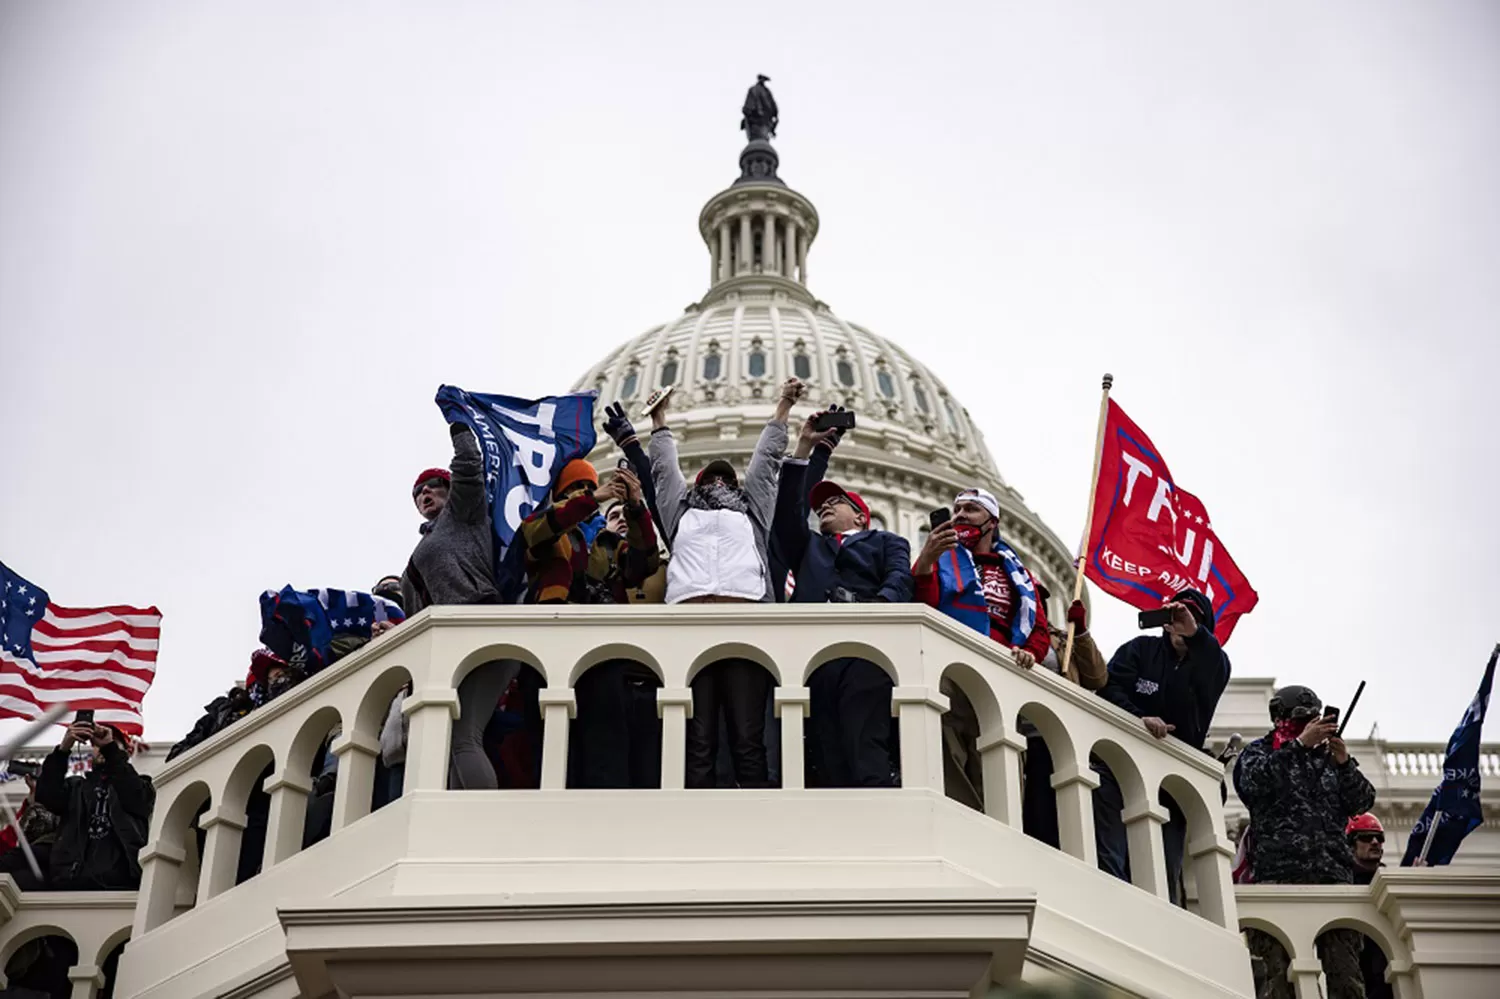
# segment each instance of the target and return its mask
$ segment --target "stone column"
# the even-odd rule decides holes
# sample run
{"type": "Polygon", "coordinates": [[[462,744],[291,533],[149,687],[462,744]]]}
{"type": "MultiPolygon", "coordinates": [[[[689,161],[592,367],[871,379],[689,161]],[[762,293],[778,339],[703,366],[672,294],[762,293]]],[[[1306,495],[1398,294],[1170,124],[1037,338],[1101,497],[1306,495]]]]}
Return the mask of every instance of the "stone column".
{"type": "Polygon", "coordinates": [[[1316,956],[1297,957],[1291,961],[1289,973],[1294,988],[1296,999],[1322,999],[1322,991],[1319,985],[1319,979],[1322,972],[1321,963],[1316,956]]]}
{"type": "Polygon", "coordinates": [[[549,688],[539,691],[539,700],[543,721],[543,741],[540,788],[544,790],[560,790],[566,788],[568,767],[569,721],[576,717],[577,706],[574,691],[568,688],[549,688]]]}
{"type": "Polygon", "coordinates": [[[748,213],[740,215],[740,242],[737,273],[746,274],[751,272],[751,264],[753,253],[753,247],[751,231],[751,219],[748,213]]]}
{"type": "Polygon", "coordinates": [[[808,282],[806,258],[809,242],[810,244],[810,234],[805,234],[798,240],[797,255],[797,266],[799,274],[799,279],[804,285],[808,282]]]}
{"type": "Polygon", "coordinates": [[[133,922],[132,937],[139,937],[168,921],[175,910],[178,881],[186,855],[184,849],[163,844],[159,840],[147,844],[139,856],[142,875],[133,922]]]}
{"type": "Polygon", "coordinates": [[[1147,801],[1137,806],[1126,805],[1121,815],[1127,831],[1128,851],[1132,881],[1138,887],[1163,899],[1170,899],[1162,829],[1171,816],[1166,808],[1153,801],[1147,801]]]}
{"type": "Polygon", "coordinates": [[[373,792],[376,760],[379,754],[379,740],[362,732],[346,731],[331,745],[331,751],[338,759],[331,830],[336,833],[348,825],[369,814],[373,792]]]}
{"type": "Polygon", "coordinates": [[[980,735],[975,744],[981,758],[985,813],[1018,831],[1023,829],[1022,807],[1021,756],[1026,747],[1025,739],[1010,734],[980,735]]]}
{"type": "Polygon", "coordinates": [[[803,280],[801,273],[801,229],[794,223],[789,223],[788,228],[787,264],[788,276],[799,281],[803,280]]]}
{"type": "Polygon", "coordinates": [[[1097,856],[1091,794],[1099,785],[1099,777],[1087,766],[1080,770],[1075,763],[1058,761],[1059,769],[1054,772],[1051,783],[1056,792],[1060,845],[1062,850],[1092,866],[1097,866],[1097,856]]]}
{"type": "Polygon", "coordinates": [[[720,268],[718,240],[716,236],[710,240],[710,253],[711,257],[710,278],[710,287],[717,282],[720,268]]]}
{"type": "Polygon", "coordinates": [[[726,221],[719,224],[717,234],[719,250],[718,257],[718,271],[715,278],[715,282],[725,280],[733,275],[732,264],[730,224],[726,221]]]}
{"type": "Polygon", "coordinates": [[[1198,908],[1202,917],[1232,931],[1238,928],[1237,906],[1235,898],[1232,871],[1235,848],[1228,839],[1211,830],[1207,834],[1191,838],[1185,846],[1185,864],[1190,864],[1198,894],[1198,908]]]}
{"type": "Polygon", "coordinates": [[[403,702],[402,711],[409,719],[406,764],[404,775],[404,792],[415,790],[446,790],[449,763],[452,722],[459,717],[460,704],[456,690],[450,686],[417,690],[403,702]]]}
{"type": "Polygon", "coordinates": [[[70,999],[94,999],[98,989],[102,988],[105,983],[105,977],[102,967],[90,964],[79,964],[69,968],[68,977],[72,984],[70,999]]]}
{"type": "Polygon", "coordinates": [[[776,224],[774,214],[767,212],[764,217],[763,224],[763,274],[774,274],[778,273],[776,254],[776,224]]]}
{"type": "MultiPolygon", "coordinates": [[[[658,713],[662,720],[661,785],[662,789],[683,789],[685,785],[685,752],[686,722],[692,711],[692,693],[690,688],[663,688],[657,691],[658,713]]],[[[748,224],[743,231],[748,232],[748,224]]]]}
{"type": "Polygon", "coordinates": [[[280,772],[273,775],[264,788],[270,797],[267,835],[261,869],[267,869],[299,852],[302,846],[308,796],[312,788],[312,778],[306,774],[288,774],[280,772]]]}
{"type": "Polygon", "coordinates": [[[950,707],[949,699],[935,689],[915,686],[898,686],[892,690],[892,708],[898,718],[903,788],[920,788],[934,791],[939,795],[944,795],[943,755],[941,717],[950,707]]]}
{"type": "Polygon", "coordinates": [[[197,904],[201,904],[234,886],[236,877],[243,831],[248,823],[244,811],[220,806],[208,811],[200,820],[200,827],[205,830],[205,843],[199,878],[197,904]]]}
{"type": "Polygon", "coordinates": [[[774,692],[773,700],[775,713],[781,720],[781,768],[783,789],[800,789],[805,787],[805,765],[803,736],[805,719],[810,708],[810,690],[806,687],[777,687],[774,692]]]}

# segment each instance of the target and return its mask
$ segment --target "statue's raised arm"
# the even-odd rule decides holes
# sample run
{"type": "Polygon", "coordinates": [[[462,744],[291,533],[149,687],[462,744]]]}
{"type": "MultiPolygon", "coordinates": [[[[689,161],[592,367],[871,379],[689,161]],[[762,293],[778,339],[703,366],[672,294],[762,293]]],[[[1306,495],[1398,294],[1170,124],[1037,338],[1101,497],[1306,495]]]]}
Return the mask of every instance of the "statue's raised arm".
{"type": "Polygon", "coordinates": [[[762,74],[757,76],[757,83],[748,90],[742,112],[743,116],[739,127],[746,132],[748,141],[767,140],[775,136],[778,122],[778,110],[772,93],[766,85],[770,78],[762,74]]]}

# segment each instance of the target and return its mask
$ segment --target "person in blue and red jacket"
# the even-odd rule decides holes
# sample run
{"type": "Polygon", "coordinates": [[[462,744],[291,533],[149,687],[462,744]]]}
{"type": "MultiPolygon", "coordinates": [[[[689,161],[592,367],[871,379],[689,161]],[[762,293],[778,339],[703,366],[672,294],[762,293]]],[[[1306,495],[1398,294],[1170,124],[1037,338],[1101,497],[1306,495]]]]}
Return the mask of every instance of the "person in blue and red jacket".
{"type": "Polygon", "coordinates": [[[982,488],[971,488],[959,493],[954,502],[952,519],[931,532],[912,566],[916,598],[1010,648],[1018,666],[1029,668],[1046,657],[1051,645],[1045,610],[1037,592],[1038,582],[998,532],[999,505],[995,496],[982,488]]]}

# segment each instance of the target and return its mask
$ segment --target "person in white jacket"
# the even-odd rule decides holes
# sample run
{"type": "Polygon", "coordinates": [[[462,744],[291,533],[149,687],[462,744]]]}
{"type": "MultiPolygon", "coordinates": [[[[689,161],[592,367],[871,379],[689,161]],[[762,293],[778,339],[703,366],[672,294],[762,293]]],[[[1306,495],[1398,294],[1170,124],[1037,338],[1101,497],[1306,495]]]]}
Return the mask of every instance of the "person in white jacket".
{"type": "MultiPolygon", "coordinates": [[[[783,384],[776,408],[761,434],[741,484],[732,465],[722,458],[709,462],[690,488],[681,471],[675,440],[667,424],[668,399],[653,409],[650,460],[662,528],[673,552],[667,568],[666,603],[774,602],[768,555],[770,529],[774,516],[780,467],[788,442],[787,419],[805,387],[794,377],[783,384]]],[[[706,666],[693,681],[693,715],[688,724],[686,786],[715,787],[715,762],[718,754],[720,712],[724,714],[736,783],[743,788],[768,786],[767,756],[764,742],[766,706],[772,684],[771,675],[758,664],[744,659],[725,659],[706,666]]]]}

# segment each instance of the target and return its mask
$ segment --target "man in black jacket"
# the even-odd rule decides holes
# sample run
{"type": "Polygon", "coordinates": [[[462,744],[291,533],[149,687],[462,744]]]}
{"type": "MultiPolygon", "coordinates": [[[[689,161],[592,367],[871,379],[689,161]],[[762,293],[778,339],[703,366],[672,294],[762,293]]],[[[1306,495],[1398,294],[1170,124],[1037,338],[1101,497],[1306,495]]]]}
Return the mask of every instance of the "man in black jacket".
{"type": "MultiPolygon", "coordinates": [[[[803,425],[794,457],[783,462],[773,527],[773,548],[794,576],[793,603],[908,602],[913,588],[909,543],[892,532],[870,529],[870,511],[860,496],[826,480],[807,488],[808,459],[817,444],[836,441],[835,431],[815,432],[811,417],[803,425]],[[808,520],[815,511],[820,529],[809,529],[808,520]]],[[[844,657],[820,665],[808,680],[811,700],[807,737],[810,785],[823,787],[892,786],[899,784],[891,706],[892,679],[884,669],[867,659],[844,657]]]]}
{"type": "MultiPolygon", "coordinates": [[[[1196,589],[1183,589],[1165,606],[1174,612],[1160,636],[1142,635],[1120,646],[1109,663],[1107,683],[1098,695],[1142,719],[1145,728],[1159,740],[1171,735],[1201,751],[1216,707],[1230,676],[1230,662],[1213,634],[1214,613],[1211,601],[1196,589]]],[[[1126,830],[1122,817],[1124,798],[1119,784],[1105,764],[1092,761],[1102,783],[1093,795],[1099,868],[1128,882],[1130,876],[1126,830]]],[[[1171,815],[1163,831],[1171,900],[1177,902],[1187,819],[1170,797],[1164,794],[1158,799],[1171,815]]]]}
{"type": "Polygon", "coordinates": [[[49,890],[137,890],[141,876],[138,855],[146,843],[155,792],[149,780],[135,772],[123,743],[125,738],[111,726],[77,721],[69,727],[58,747],[45,758],[37,784],[36,801],[62,819],[49,863],[48,882],[49,890]],[[67,778],[70,753],[75,743],[90,742],[96,748],[92,769],[84,776],[67,778]]]}

